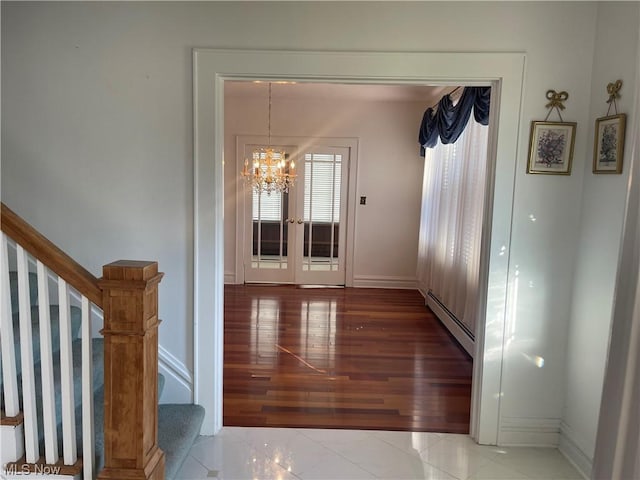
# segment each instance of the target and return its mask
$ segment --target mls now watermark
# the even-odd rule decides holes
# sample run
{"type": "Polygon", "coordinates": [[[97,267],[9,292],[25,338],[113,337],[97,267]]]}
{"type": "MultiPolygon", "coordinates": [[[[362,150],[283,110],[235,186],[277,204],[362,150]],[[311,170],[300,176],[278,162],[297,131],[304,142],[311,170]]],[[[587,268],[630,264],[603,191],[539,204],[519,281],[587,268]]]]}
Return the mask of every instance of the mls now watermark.
{"type": "MultiPolygon", "coordinates": [[[[7,476],[27,476],[36,475],[40,476],[59,475],[61,471],[61,467],[56,465],[38,464],[5,464],[2,469],[2,473],[7,476]]],[[[4,476],[0,477],[4,479],[4,476]]]]}

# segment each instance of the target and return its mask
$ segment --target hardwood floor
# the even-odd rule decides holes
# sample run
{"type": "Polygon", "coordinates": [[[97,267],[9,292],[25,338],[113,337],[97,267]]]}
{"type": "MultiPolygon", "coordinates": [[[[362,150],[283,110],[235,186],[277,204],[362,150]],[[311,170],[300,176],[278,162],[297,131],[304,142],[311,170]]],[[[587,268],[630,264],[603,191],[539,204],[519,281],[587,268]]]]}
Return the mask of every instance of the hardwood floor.
{"type": "Polygon", "coordinates": [[[260,426],[371,429],[468,433],[469,424],[472,361],[425,305],[423,298],[418,291],[369,289],[310,289],[287,286],[229,285],[225,287],[224,392],[223,421],[225,426],[260,426]]]}

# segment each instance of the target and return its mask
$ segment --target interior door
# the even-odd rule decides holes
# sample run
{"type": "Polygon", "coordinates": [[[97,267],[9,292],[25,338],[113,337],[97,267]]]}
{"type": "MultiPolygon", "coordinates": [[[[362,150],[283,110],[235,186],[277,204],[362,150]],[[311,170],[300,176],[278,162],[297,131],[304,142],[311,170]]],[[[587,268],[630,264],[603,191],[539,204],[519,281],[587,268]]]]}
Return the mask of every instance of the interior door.
{"type": "MultiPolygon", "coordinates": [[[[245,240],[244,251],[245,283],[293,283],[295,274],[293,258],[294,249],[295,222],[289,212],[295,213],[296,198],[293,190],[289,193],[274,192],[270,193],[262,192],[258,193],[254,190],[246,187],[248,191],[245,200],[245,240]]],[[[250,158],[252,151],[258,146],[245,144],[245,158],[250,158]]],[[[292,148],[277,147],[288,153],[292,148]]]]}
{"type": "Polygon", "coordinates": [[[298,159],[300,187],[295,191],[297,208],[296,224],[295,282],[299,284],[345,285],[346,267],[345,257],[346,247],[347,189],[348,185],[349,147],[329,147],[319,146],[305,151],[298,159]]]}
{"type": "MultiPolygon", "coordinates": [[[[305,149],[295,155],[295,147],[288,147],[285,151],[294,157],[298,174],[297,181],[288,193],[259,193],[248,189],[245,199],[245,214],[244,277],[246,283],[284,283],[334,285],[344,285],[346,276],[346,228],[348,173],[350,148],[318,146],[305,149]]],[[[245,158],[257,145],[245,144],[245,158]]]]}

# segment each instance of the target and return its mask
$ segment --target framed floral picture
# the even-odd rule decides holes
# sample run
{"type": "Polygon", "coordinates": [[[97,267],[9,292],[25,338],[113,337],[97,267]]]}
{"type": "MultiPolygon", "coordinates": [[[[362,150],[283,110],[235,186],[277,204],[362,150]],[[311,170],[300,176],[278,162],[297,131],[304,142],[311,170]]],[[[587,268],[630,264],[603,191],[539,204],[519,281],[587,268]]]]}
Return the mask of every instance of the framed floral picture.
{"type": "Polygon", "coordinates": [[[532,121],[531,126],[529,152],[529,158],[527,168],[527,173],[538,174],[549,174],[570,175],[571,171],[575,137],[576,122],[560,122],[532,121]]]}
{"type": "Polygon", "coordinates": [[[599,174],[610,173],[615,173],[620,174],[622,170],[626,117],[625,113],[616,115],[601,117],[596,120],[595,128],[593,168],[593,173],[599,174]]]}

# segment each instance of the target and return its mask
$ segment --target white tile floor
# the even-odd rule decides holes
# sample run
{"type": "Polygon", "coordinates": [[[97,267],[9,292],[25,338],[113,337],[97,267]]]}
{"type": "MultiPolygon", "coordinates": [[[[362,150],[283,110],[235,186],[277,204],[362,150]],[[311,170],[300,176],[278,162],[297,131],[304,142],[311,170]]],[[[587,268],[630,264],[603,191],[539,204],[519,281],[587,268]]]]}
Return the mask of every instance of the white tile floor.
{"type": "Polygon", "coordinates": [[[515,447],[505,448],[476,445],[467,435],[425,433],[337,430],[255,428],[225,427],[216,437],[200,437],[192,448],[188,457],[177,476],[178,480],[222,479],[227,480],[349,480],[372,479],[496,480],[515,479],[560,480],[579,479],[583,478],[556,449],[515,447]]]}

